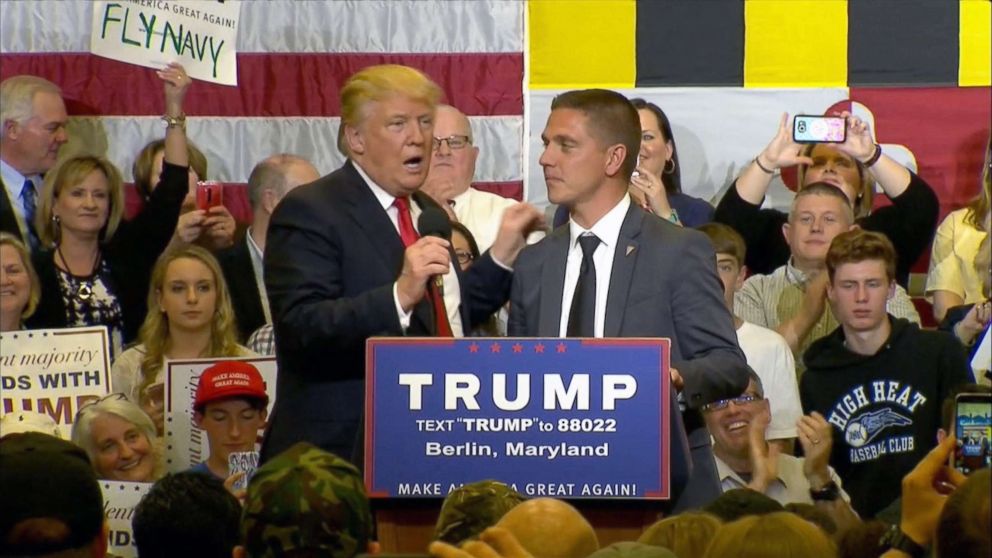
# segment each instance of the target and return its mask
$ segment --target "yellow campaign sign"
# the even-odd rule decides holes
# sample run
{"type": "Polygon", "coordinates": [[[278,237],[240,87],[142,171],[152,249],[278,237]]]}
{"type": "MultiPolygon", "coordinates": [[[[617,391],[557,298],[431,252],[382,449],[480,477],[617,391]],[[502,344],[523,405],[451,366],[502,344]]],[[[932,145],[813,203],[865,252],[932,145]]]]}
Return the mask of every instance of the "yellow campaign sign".
{"type": "Polygon", "coordinates": [[[847,85],[847,51],[848,35],[847,2],[843,0],[752,0],[745,3],[745,27],[744,86],[761,88],[798,87],[842,87],[847,85]]]}
{"type": "Polygon", "coordinates": [[[959,61],[959,86],[987,86],[992,85],[992,4],[987,0],[961,0],[959,14],[960,22],[959,61]]]}
{"type": "Polygon", "coordinates": [[[636,74],[636,0],[532,0],[528,2],[529,42],[529,87],[533,89],[567,89],[592,87],[627,88],[634,86],[636,74]]]}

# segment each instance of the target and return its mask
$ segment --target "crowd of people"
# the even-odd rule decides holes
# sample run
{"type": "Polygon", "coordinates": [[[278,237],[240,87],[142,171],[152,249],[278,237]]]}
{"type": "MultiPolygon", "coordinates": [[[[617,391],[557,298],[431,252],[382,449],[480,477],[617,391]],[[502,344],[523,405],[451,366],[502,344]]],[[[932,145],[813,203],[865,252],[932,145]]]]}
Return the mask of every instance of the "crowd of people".
{"type": "Polygon", "coordinates": [[[975,199],[938,224],[938,198],[925,180],[884,153],[866,122],[844,111],[845,141],[798,145],[784,114],[770,143],[745,166],[716,207],[684,193],[673,127],[661,106],[606,90],[569,91],[554,98],[540,156],[550,202],[558,206],[551,231],[537,208],[473,188],[477,147],[468,116],[441,101],[443,91],[422,72],[396,64],[364,68],[342,85],[338,145],[346,164],[324,175],[303,157],[277,152],[256,165],[246,185],[254,219],[241,228],[224,205],[202,206],[195,196],[208,161],[186,136],[184,98],[193,81],[178,63],[157,71],[163,87],[165,135],[137,153],[132,173],[143,207],[125,220],[122,172],[100,154],[57,157],[67,138],[67,113],[59,86],[37,76],[14,76],[0,83],[0,202],[0,331],[106,325],[110,341],[113,393],[77,409],[70,442],[58,440],[50,418],[12,412],[0,424],[0,486],[8,497],[0,523],[0,555],[98,556],[107,551],[99,479],[155,483],[135,512],[133,526],[140,556],[353,556],[377,551],[373,514],[362,481],[366,339],[375,336],[667,337],[671,342],[672,414],[678,413],[694,466],[660,521],[646,528],[640,540],[600,547],[595,530],[568,502],[527,497],[493,480],[467,485],[447,496],[429,552],[438,558],[551,558],[781,556],[919,556],[934,541],[937,557],[990,555],[989,468],[966,477],[947,463],[957,450],[952,404],[959,393],[990,393],[990,372],[977,351],[990,335],[992,133],[987,148],[975,199]],[[190,471],[165,473],[165,366],[169,359],[216,358],[199,378],[190,415],[209,440],[209,454],[190,471]],[[909,270],[931,248],[926,290],[939,329],[926,329],[907,290],[909,270]],[[796,166],[800,184],[788,212],[764,208],[765,194],[780,169],[796,166]],[[275,406],[256,367],[233,357],[275,355],[279,373],[275,406]],[[248,480],[228,468],[231,453],[253,451],[262,433],[260,468],[248,480]],[[451,239],[419,231],[421,217],[437,212],[451,220],[451,239]],[[891,203],[875,210],[876,187],[891,203]]]}

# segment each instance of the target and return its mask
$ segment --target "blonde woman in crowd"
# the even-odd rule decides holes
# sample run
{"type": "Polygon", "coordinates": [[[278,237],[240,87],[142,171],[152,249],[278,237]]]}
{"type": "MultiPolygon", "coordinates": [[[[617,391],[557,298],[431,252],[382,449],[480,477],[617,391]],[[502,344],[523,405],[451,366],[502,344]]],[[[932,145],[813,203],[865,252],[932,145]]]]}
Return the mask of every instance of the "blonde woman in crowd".
{"type": "MultiPolygon", "coordinates": [[[[43,250],[35,254],[34,262],[41,284],[41,303],[27,325],[32,328],[48,328],[106,325],[110,335],[112,354],[117,355],[125,344],[134,338],[146,311],[144,304],[148,274],[158,256],[173,237],[183,199],[187,192],[188,162],[184,126],[170,124],[167,128],[162,183],[151,200],[134,220],[123,222],[124,200],[121,172],[105,158],[87,155],[72,157],[48,173],[38,203],[36,227],[43,250]]],[[[173,64],[157,74],[163,82],[167,116],[181,116],[183,99],[191,81],[181,66],[173,64]]]]}
{"type": "Polygon", "coordinates": [[[10,233],[0,232],[0,332],[12,331],[23,329],[24,320],[32,315],[40,300],[40,289],[38,277],[32,265],[28,251],[22,242],[10,233]]]}
{"type": "Polygon", "coordinates": [[[982,302],[987,298],[982,292],[981,272],[975,268],[974,262],[981,253],[979,246],[989,235],[988,219],[992,211],[992,134],[986,147],[979,194],[964,208],[949,213],[937,229],[933,245],[925,290],[933,305],[934,317],[939,322],[943,320],[951,307],[982,302]]]}
{"type": "Polygon", "coordinates": [[[217,260],[206,249],[196,246],[188,246],[168,251],[162,255],[153,270],[147,300],[149,310],[139,333],[140,344],[128,349],[115,360],[112,367],[113,387],[140,405],[152,418],[159,434],[163,433],[164,359],[254,356],[251,351],[237,343],[237,331],[229,293],[217,260]]]}

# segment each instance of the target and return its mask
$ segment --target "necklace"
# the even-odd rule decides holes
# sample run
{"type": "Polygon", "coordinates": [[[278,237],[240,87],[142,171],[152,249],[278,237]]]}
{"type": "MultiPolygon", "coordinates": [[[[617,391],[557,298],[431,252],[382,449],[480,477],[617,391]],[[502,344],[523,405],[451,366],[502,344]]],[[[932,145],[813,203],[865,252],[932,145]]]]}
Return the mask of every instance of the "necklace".
{"type": "Polygon", "coordinates": [[[70,277],[79,281],[79,284],[73,296],[82,302],[88,301],[93,296],[93,284],[97,269],[101,260],[101,250],[97,249],[90,272],[87,276],[81,276],[74,273],[71,269],[61,250],[61,244],[56,247],[57,253],[70,277]]]}

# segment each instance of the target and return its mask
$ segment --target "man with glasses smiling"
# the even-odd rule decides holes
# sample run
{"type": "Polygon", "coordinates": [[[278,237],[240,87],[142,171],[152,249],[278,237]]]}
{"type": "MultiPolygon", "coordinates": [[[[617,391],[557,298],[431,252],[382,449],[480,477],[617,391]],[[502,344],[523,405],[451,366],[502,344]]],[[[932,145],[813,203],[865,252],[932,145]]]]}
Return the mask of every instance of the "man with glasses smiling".
{"type": "Polygon", "coordinates": [[[832,447],[831,427],[819,413],[802,416],[797,423],[798,436],[805,458],[799,458],[781,453],[778,446],[767,444],[765,433],[771,419],[769,403],[765,398],[762,383],[757,374],[750,370],[748,385],[744,393],[735,398],[716,401],[701,407],[706,425],[713,438],[713,450],[723,492],[741,488],[748,488],[764,494],[784,505],[791,503],[813,504],[825,511],[842,527],[858,519],[849,505],[849,496],[840,488],[841,480],[828,464],[832,447]]]}
{"type": "MultiPolygon", "coordinates": [[[[520,202],[471,187],[480,150],[475,144],[471,126],[465,114],[450,105],[439,105],[435,117],[432,147],[433,151],[428,175],[421,190],[447,209],[453,219],[465,225],[472,232],[481,254],[491,247],[498,234],[503,211],[520,202]]],[[[528,243],[533,243],[544,236],[539,232],[528,236],[528,243]]]]}

